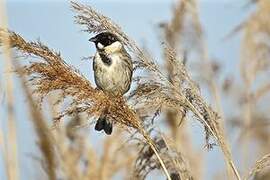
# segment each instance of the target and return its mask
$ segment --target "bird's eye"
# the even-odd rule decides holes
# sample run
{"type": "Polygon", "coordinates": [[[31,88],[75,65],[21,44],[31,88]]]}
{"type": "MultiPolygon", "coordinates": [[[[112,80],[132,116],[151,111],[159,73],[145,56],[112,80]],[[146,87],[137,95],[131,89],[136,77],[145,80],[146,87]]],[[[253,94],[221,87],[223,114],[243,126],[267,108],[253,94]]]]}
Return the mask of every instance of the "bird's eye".
{"type": "Polygon", "coordinates": [[[110,36],[109,35],[109,39],[113,41],[114,41],[114,37],[110,36]]]}

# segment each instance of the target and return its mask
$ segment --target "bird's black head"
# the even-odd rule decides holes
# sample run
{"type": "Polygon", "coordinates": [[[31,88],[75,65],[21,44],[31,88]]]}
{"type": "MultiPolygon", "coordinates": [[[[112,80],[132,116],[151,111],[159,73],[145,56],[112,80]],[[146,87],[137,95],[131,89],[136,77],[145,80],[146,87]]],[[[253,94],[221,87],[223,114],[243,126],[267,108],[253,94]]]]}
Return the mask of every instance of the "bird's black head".
{"type": "Polygon", "coordinates": [[[102,49],[101,46],[105,47],[108,46],[117,41],[119,41],[119,39],[115,34],[108,32],[103,32],[99,34],[98,34],[95,36],[89,39],[89,41],[94,42],[96,46],[98,49],[102,49]],[[102,45],[99,45],[100,44],[102,45]]]}

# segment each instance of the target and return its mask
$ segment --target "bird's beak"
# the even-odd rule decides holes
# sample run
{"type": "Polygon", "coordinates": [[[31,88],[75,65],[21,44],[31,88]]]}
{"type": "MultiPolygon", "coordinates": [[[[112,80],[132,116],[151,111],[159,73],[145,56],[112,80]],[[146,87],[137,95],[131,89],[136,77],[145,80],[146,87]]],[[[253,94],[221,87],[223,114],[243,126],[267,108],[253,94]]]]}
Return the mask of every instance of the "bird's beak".
{"type": "Polygon", "coordinates": [[[97,38],[95,37],[93,37],[88,40],[91,42],[96,42],[97,38]]]}

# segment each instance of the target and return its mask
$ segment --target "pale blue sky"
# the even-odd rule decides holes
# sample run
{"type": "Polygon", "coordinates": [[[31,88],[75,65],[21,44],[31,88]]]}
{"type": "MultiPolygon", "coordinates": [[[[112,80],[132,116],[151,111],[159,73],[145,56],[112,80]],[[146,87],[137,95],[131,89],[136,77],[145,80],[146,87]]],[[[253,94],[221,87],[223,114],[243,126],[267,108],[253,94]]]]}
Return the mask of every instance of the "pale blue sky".
{"type": "MultiPolygon", "coordinates": [[[[91,66],[90,62],[79,60],[83,57],[94,54],[94,48],[87,40],[91,36],[80,31],[80,26],[73,24],[73,14],[70,10],[70,6],[68,2],[59,0],[60,2],[43,0],[8,0],[8,13],[10,29],[16,31],[28,40],[35,40],[38,38],[52,48],[60,52],[66,61],[79,69],[93,82],[93,76],[91,71],[91,66]]],[[[140,44],[146,43],[156,57],[160,57],[159,50],[160,44],[156,27],[157,23],[169,19],[173,0],[160,0],[141,1],[106,0],[89,0],[87,3],[106,15],[110,17],[121,26],[127,33],[140,44]]],[[[208,44],[211,57],[216,57],[220,59],[225,67],[225,73],[232,73],[237,66],[234,62],[238,60],[239,44],[239,37],[223,42],[222,38],[246,17],[248,9],[242,8],[244,4],[242,0],[202,0],[200,6],[201,20],[205,29],[205,36],[208,44]]],[[[20,162],[21,176],[23,180],[34,179],[37,174],[31,167],[33,162],[28,153],[36,152],[35,144],[33,138],[32,126],[25,112],[25,100],[21,96],[21,92],[18,87],[17,83],[15,87],[17,107],[16,109],[18,128],[18,144],[20,156],[20,162]]],[[[207,166],[207,179],[211,177],[211,173],[216,172],[222,168],[223,160],[217,148],[208,154],[206,161],[211,162],[216,162],[216,165],[211,167],[207,166]]],[[[204,142],[201,136],[201,128],[197,128],[198,125],[192,125],[195,126],[194,134],[197,144],[202,148],[204,142]]],[[[3,165],[0,161],[0,179],[5,179],[3,165]]],[[[97,139],[101,139],[100,134],[94,133],[91,126],[89,133],[97,139]]],[[[1,119],[5,119],[5,109],[0,109],[1,119]]],[[[0,76],[6,75],[2,72],[0,76]]]]}

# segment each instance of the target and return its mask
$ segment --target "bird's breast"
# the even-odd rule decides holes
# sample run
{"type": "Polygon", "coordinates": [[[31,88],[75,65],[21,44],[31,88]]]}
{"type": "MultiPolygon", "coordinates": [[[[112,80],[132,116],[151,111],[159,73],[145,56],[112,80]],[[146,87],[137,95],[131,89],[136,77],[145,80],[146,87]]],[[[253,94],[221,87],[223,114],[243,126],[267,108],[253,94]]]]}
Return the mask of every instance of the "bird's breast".
{"type": "Polygon", "coordinates": [[[131,81],[132,72],[130,72],[130,69],[124,61],[122,60],[120,55],[116,54],[109,55],[107,58],[111,59],[111,64],[109,65],[103,61],[101,56],[97,53],[94,59],[94,69],[95,81],[98,88],[102,89],[102,90],[112,94],[122,95],[129,90],[130,85],[131,81]]]}

